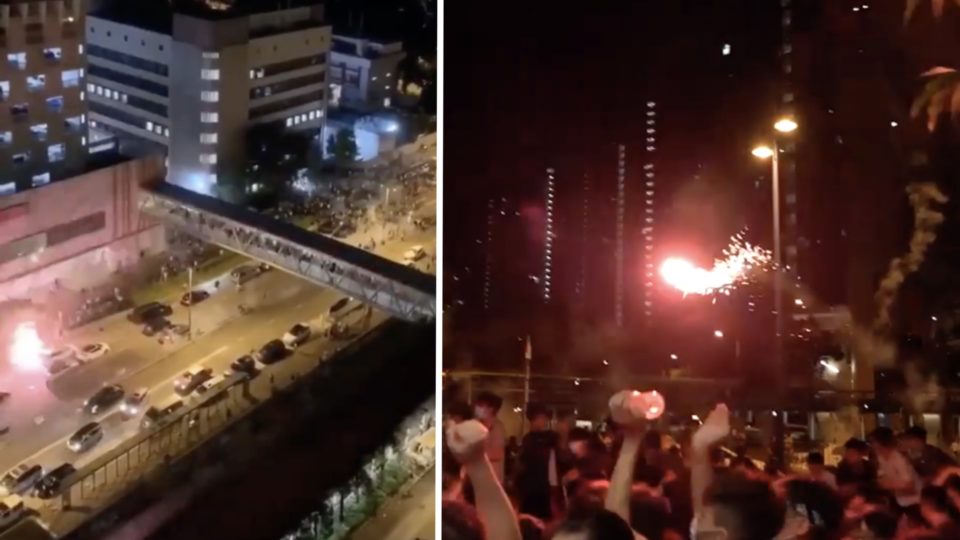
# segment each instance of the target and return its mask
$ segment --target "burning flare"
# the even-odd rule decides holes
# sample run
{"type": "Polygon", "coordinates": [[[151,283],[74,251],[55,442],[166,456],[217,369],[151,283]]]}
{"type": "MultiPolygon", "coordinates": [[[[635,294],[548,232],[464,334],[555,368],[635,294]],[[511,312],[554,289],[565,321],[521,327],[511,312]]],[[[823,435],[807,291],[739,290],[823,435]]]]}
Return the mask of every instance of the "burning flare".
{"type": "Polygon", "coordinates": [[[684,258],[671,257],[665,260],[660,267],[660,275],[666,283],[686,295],[691,294],[707,295],[716,293],[729,294],[732,289],[741,284],[749,281],[751,273],[769,266],[771,259],[770,251],[749,244],[742,239],[742,232],[731,237],[731,242],[723,252],[724,258],[716,259],[711,269],[700,268],[684,258]]]}
{"type": "Polygon", "coordinates": [[[44,355],[47,349],[40,337],[35,323],[31,321],[21,323],[14,329],[9,349],[9,356],[12,366],[22,371],[44,371],[44,355]]]}

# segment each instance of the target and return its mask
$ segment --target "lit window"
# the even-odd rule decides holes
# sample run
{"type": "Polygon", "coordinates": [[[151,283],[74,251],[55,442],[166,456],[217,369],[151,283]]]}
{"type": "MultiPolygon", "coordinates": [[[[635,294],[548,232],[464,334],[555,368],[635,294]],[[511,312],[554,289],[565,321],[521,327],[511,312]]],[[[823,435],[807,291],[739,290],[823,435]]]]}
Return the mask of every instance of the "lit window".
{"type": "Polygon", "coordinates": [[[202,57],[205,59],[219,59],[219,52],[212,52],[206,51],[202,53],[202,57]]]}
{"type": "Polygon", "coordinates": [[[167,127],[163,128],[164,136],[168,138],[169,138],[170,133],[169,128],[165,128],[167,127]]]}
{"type": "Polygon", "coordinates": [[[286,126],[287,127],[291,127],[293,124],[293,119],[292,117],[288,117],[285,122],[286,126]]]}
{"type": "Polygon", "coordinates": [[[91,83],[88,83],[87,86],[87,90],[93,92],[95,91],[95,85],[91,83]]]}
{"type": "Polygon", "coordinates": [[[722,50],[722,55],[725,56],[729,56],[731,53],[731,45],[729,44],[724,44],[722,50]]]}
{"type": "Polygon", "coordinates": [[[61,143],[49,146],[47,151],[48,157],[48,162],[57,162],[65,160],[66,152],[65,145],[61,143]]]}
{"type": "Polygon", "coordinates": [[[153,126],[154,126],[153,122],[149,121],[146,121],[146,130],[151,131],[153,130],[153,126]]]}
{"type": "Polygon", "coordinates": [[[22,52],[20,53],[8,53],[8,63],[14,68],[22,70],[26,68],[26,54],[22,52]]]}
{"type": "Polygon", "coordinates": [[[0,132],[0,144],[7,145],[12,143],[13,139],[12,132],[10,131],[6,131],[4,132],[0,132]]]}
{"type": "Polygon", "coordinates": [[[37,187],[45,185],[50,183],[50,172],[40,174],[32,176],[32,186],[37,187]]]}
{"type": "Polygon", "coordinates": [[[218,123],[218,113],[214,112],[201,112],[201,123],[218,123]]]}
{"type": "Polygon", "coordinates": [[[316,111],[311,111],[309,114],[309,119],[312,120],[316,118],[316,111]]]}
{"type": "Polygon", "coordinates": [[[217,69],[201,69],[201,79],[206,80],[219,80],[220,76],[220,71],[217,69]]]}
{"type": "Polygon", "coordinates": [[[104,89],[102,87],[96,86],[94,90],[95,94],[98,95],[103,95],[103,91],[104,89]]]}
{"type": "Polygon", "coordinates": [[[61,73],[62,86],[66,88],[67,87],[74,87],[79,86],[83,73],[82,69],[75,69],[71,70],[68,70],[61,73]]]}
{"type": "Polygon", "coordinates": [[[217,183],[217,174],[213,173],[212,173],[208,175],[208,181],[213,184],[217,183]]]}
{"type": "Polygon", "coordinates": [[[200,133],[200,142],[203,144],[216,144],[218,141],[218,133],[200,133]]]}
{"type": "Polygon", "coordinates": [[[82,44],[78,44],[78,53],[80,54],[84,54],[84,44],[80,43],[82,44]]]}
{"type": "Polygon", "coordinates": [[[219,94],[218,91],[201,91],[201,100],[205,102],[218,102],[219,98],[219,94]]]}
{"type": "Polygon", "coordinates": [[[217,162],[217,154],[200,154],[199,159],[200,163],[208,165],[215,165],[217,162]]]}

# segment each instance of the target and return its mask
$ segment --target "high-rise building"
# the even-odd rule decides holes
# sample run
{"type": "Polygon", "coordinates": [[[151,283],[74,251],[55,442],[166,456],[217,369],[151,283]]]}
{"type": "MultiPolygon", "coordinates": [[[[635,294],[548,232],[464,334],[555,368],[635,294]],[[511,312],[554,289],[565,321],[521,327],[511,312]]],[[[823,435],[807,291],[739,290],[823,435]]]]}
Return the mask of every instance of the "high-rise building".
{"type": "Polygon", "coordinates": [[[90,71],[87,91],[91,99],[91,128],[121,135],[128,146],[143,145],[168,151],[170,181],[204,192],[210,191],[221,175],[242,174],[249,127],[266,123],[281,129],[321,131],[327,106],[327,62],[331,44],[331,27],[324,21],[322,5],[289,2],[281,5],[250,0],[214,9],[199,3],[173,10],[163,2],[116,3],[88,16],[86,27],[90,71]]]}
{"type": "Polygon", "coordinates": [[[364,110],[390,106],[399,76],[399,65],[406,55],[404,51],[402,42],[350,36],[339,32],[333,35],[333,43],[330,55],[330,104],[347,106],[364,110]]]}
{"type": "Polygon", "coordinates": [[[87,158],[86,98],[82,84],[86,65],[82,31],[85,14],[84,3],[80,0],[56,0],[48,1],[0,2],[0,41],[7,58],[0,66],[0,100],[6,103],[5,111],[0,120],[0,196],[15,193],[76,174],[84,169],[87,158]]]}

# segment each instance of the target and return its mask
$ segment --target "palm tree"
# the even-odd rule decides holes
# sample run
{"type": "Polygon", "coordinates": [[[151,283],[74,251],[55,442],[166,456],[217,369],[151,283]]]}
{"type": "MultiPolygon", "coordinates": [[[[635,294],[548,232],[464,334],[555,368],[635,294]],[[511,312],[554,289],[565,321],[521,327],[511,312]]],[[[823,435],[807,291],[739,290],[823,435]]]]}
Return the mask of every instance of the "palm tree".
{"type": "MultiPolygon", "coordinates": [[[[942,66],[938,66],[928,70],[920,75],[927,80],[924,87],[913,103],[911,109],[911,116],[916,117],[923,113],[927,115],[927,127],[931,132],[935,128],[941,113],[948,112],[955,121],[960,120],[960,73],[955,69],[942,66]]],[[[906,0],[903,24],[907,24],[915,13],[922,0],[906,0]]],[[[933,14],[937,19],[943,16],[947,0],[930,0],[933,14]]],[[[960,7],[960,0],[952,0],[953,3],[960,7]]]]}

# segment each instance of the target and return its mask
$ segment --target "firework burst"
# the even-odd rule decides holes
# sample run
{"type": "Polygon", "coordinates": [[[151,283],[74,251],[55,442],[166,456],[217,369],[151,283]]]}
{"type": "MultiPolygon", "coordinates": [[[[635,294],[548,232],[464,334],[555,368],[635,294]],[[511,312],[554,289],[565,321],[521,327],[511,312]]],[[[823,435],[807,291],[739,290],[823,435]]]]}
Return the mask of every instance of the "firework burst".
{"type": "Polygon", "coordinates": [[[723,251],[723,257],[715,260],[713,267],[709,269],[698,267],[687,259],[672,257],[665,260],[660,267],[660,275],[667,284],[686,295],[691,294],[705,295],[716,294],[729,294],[735,287],[749,282],[757,272],[771,269],[771,252],[745,241],[742,232],[731,237],[731,242],[723,251]]]}

